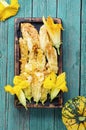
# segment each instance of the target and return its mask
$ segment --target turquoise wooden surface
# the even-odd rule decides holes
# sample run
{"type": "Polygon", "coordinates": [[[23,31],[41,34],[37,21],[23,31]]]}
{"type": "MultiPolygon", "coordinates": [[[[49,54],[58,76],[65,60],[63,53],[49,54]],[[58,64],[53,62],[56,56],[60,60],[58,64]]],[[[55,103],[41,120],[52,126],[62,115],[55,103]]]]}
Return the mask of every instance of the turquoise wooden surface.
{"type": "Polygon", "coordinates": [[[15,17],[42,17],[43,15],[46,17],[49,15],[53,17],[58,17],[62,19],[64,30],[62,34],[63,48],[63,71],[65,71],[67,75],[67,83],[69,90],[69,92],[64,94],[64,103],[70,98],[74,97],[78,95],[82,95],[86,96],[86,89],[85,85],[86,81],[86,7],[85,9],[86,4],[86,0],[33,0],[19,0],[20,6],[21,6],[19,11],[17,15],[16,16],[9,19],[4,22],[0,22],[0,130],[53,130],[66,130],[66,129],[62,122],[61,117],[61,109],[30,109],[27,111],[23,109],[16,109],[14,106],[14,97],[4,92],[4,85],[8,84],[12,84],[12,80],[14,75],[14,21],[15,17]]]}
{"type": "Polygon", "coordinates": [[[81,25],[81,37],[82,35],[81,42],[81,86],[80,90],[81,88],[80,94],[82,95],[86,95],[86,86],[85,88],[86,82],[86,41],[85,43],[86,39],[86,15],[85,17],[86,11],[86,7],[85,9],[86,1],[84,0],[82,2],[82,10],[81,14],[82,12],[81,25]]]}

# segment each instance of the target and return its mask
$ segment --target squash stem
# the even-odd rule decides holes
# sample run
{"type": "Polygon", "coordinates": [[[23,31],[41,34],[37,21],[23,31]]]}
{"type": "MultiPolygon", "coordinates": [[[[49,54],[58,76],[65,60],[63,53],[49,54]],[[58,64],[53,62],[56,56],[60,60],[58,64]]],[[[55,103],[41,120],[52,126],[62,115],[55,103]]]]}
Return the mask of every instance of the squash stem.
{"type": "Polygon", "coordinates": [[[85,121],[86,119],[86,117],[80,116],[79,116],[78,120],[81,122],[85,121]]]}

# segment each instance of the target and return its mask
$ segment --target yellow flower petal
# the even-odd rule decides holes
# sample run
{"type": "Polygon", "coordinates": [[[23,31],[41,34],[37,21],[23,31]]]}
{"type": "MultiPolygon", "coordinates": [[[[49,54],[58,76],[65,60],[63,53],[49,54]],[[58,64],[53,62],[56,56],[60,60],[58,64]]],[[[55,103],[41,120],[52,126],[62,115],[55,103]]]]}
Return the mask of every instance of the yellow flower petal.
{"type": "Polygon", "coordinates": [[[68,89],[66,85],[66,82],[64,82],[59,86],[57,87],[61,90],[63,91],[61,92],[68,92],[68,89]]]}
{"type": "Polygon", "coordinates": [[[50,17],[46,18],[48,19],[46,21],[43,15],[43,22],[46,27],[48,33],[54,45],[57,49],[58,51],[58,55],[59,53],[60,55],[59,48],[61,44],[61,30],[63,30],[62,24],[55,24],[52,18],[50,17]]]}
{"type": "Polygon", "coordinates": [[[24,92],[21,90],[17,96],[21,104],[27,109],[26,104],[26,100],[24,92]]]}
{"type": "Polygon", "coordinates": [[[51,89],[51,88],[55,87],[56,78],[56,74],[53,72],[51,72],[45,79],[43,85],[43,87],[47,89],[51,89]]]}
{"type": "Polygon", "coordinates": [[[21,90],[22,89],[26,88],[31,85],[30,84],[27,80],[25,80],[23,81],[17,85],[20,86],[21,90]]]}
{"type": "Polygon", "coordinates": [[[56,87],[63,91],[63,92],[67,92],[68,90],[67,86],[66,85],[66,75],[64,71],[63,73],[58,76],[57,77],[56,83],[56,87]]]}
{"type": "Polygon", "coordinates": [[[47,99],[48,90],[43,87],[41,89],[41,96],[40,100],[42,103],[43,105],[44,103],[47,99]]]}
{"type": "Polygon", "coordinates": [[[66,75],[64,71],[63,73],[58,76],[57,77],[56,82],[56,86],[60,86],[65,80],[66,79],[66,75]]]}
{"type": "Polygon", "coordinates": [[[15,93],[12,86],[8,85],[4,87],[5,91],[10,93],[10,94],[14,95],[15,93]]]}
{"type": "Polygon", "coordinates": [[[5,1],[1,0],[0,3],[0,21],[3,21],[8,18],[12,16],[16,15],[16,14],[18,11],[19,6],[18,1],[19,0],[11,0],[11,4],[10,5],[5,1]]]}
{"type": "Polygon", "coordinates": [[[8,92],[13,95],[14,94],[16,94],[18,96],[21,90],[25,89],[26,88],[30,85],[28,81],[26,80],[19,82],[19,84],[13,86],[13,87],[9,85],[5,86],[5,91],[8,92]]]}
{"type": "Polygon", "coordinates": [[[54,98],[57,98],[55,97],[59,94],[60,90],[59,88],[53,88],[50,93],[51,102],[54,98]]]}
{"type": "Polygon", "coordinates": [[[46,79],[44,82],[43,87],[47,89],[50,89],[54,87],[56,85],[51,81],[50,83],[50,80],[46,79]]]}
{"type": "Polygon", "coordinates": [[[17,97],[20,92],[20,90],[22,90],[26,88],[30,85],[28,81],[24,80],[26,81],[23,81],[13,87],[13,89],[16,95],[17,95],[17,97]]]}
{"type": "Polygon", "coordinates": [[[24,89],[24,93],[26,98],[30,101],[31,101],[32,96],[31,87],[29,85],[28,87],[24,89]]]}
{"type": "Polygon", "coordinates": [[[15,76],[13,80],[14,85],[17,85],[23,81],[25,79],[21,76],[15,76]]]}

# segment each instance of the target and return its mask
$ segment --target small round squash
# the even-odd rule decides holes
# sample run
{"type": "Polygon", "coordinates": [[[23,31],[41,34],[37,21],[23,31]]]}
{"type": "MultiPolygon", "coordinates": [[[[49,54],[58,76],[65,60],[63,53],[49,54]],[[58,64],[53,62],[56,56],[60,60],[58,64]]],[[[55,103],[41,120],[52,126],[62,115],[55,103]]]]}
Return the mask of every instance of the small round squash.
{"type": "Polygon", "coordinates": [[[67,101],[62,109],[62,118],[63,122],[65,125],[67,129],[68,130],[86,130],[86,98],[83,96],[78,96],[75,98],[71,99],[67,101]]]}

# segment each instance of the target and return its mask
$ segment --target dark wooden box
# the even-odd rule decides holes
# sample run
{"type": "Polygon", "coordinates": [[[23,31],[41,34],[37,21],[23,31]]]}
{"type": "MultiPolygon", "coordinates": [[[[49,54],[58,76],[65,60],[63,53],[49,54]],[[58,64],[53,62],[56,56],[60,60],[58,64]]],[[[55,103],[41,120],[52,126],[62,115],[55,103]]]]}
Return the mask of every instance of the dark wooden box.
{"type": "MultiPolygon", "coordinates": [[[[15,57],[15,66],[14,71],[15,69],[15,75],[19,75],[20,69],[19,65],[20,67],[19,57],[20,59],[19,44],[19,39],[21,36],[21,32],[20,27],[21,23],[30,23],[35,26],[38,31],[39,31],[40,26],[43,24],[42,19],[40,18],[16,18],[15,21],[15,49],[14,53],[15,57]]],[[[40,102],[37,104],[32,100],[31,103],[27,100],[27,107],[30,108],[30,107],[35,108],[61,108],[62,106],[63,101],[62,92],[60,92],[56,98],[51,102],[50,103],[49,97],[47,100],[44,104],[43,106],[40,102]]],[[[59,70],[58,74],[62,73],[62,45],[60,48],[60,55],[58,57],[58,62],[59,70]]],[[[15,95],[14,102],[15,106],[18,107],[23,107],[18,100],[16,96],[15,95]]],[[[57,18],[53,18],[56,24],[57,23],[61,23],[61,19],[57,18]]]]}

